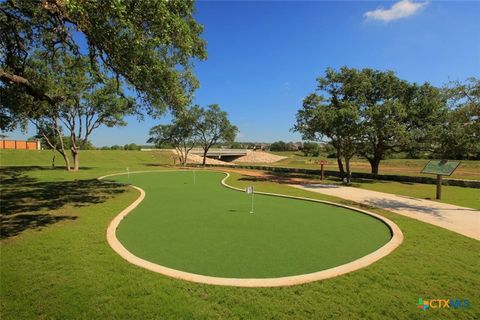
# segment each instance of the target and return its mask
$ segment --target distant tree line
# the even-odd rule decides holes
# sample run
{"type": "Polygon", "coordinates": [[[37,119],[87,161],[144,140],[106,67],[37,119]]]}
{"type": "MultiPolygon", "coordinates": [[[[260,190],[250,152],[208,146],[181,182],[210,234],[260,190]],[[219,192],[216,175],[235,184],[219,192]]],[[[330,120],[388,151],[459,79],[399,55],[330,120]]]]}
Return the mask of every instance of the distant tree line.
{"type": "Polygon", "coordinates": [[[304,99],[302,108],[297,112],[296,121],[293,131],[301,133],[305,140],[328,142],[334,148],[339,170],[349,183],[351,178],[350,161],[354,156],[362,156],[370,162],[372,174],[378,174],[380,162],[392,153],[403,152],[413,155],[426,151],[442,159],[480,159],[480,79],[470,78],[463,82],[449,83],[441,89],[428,83],[420,84],[410,83],[397,77],[394,72],[369,69],[356,69],[344,67],[339,70],[328,68],[323,77],[317,78],[317,89],[304,99]]]}
{"type": "Polygon", "coordinates": [[[122,146],[118,145],[106,146],[99,148],[102,150],[123,150],[136,151],[140,151],[142,147],[143,146],[138,145],[134,143],[129,143],[131,144],[126,144],[122,146]]]}
{"type": "Polygon", "coordinates": [[[313,156],[315,157],[320,155],[321,148],[319,143],[310,141],[293,143],[295,142],[285,142],[280,140],[272,143],[268,146],[268,150],[275,152],[290,151],[300,151],[306,156],[313,156]]]}

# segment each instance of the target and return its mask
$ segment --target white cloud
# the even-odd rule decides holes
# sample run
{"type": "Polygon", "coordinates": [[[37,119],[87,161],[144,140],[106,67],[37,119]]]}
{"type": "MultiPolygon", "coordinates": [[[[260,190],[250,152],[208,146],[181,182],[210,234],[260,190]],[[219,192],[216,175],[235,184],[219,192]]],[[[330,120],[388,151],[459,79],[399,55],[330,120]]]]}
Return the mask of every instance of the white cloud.
{"type": "Polygon", "coordinates": [[[418,12],[428,4],[428,1],[424,2],[414,2],[411,0],[402,0],[397,2],[390,8],[386,9],[382,7],[372,11],[367,11],[364,15],[367,20],[379,20],[387,22],[411,16],[418,12]]]}

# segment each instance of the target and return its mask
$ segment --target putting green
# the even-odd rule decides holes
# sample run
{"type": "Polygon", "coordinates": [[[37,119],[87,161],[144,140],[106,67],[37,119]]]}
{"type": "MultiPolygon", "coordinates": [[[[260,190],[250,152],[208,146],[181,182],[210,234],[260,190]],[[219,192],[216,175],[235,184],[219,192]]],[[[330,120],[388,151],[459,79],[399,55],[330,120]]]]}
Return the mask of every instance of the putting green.
{"type": "Polygon", "coordinates": [[[245,193],[229,189],[220,183],[226,174],[217,172],[197,171],[194,185],[193,171],[166,171],[142,173],[109,177],[108,180],[135,185],[143,189],[147,196],[118,226],[116,236],[125,248],[137,257],[173,269],[207,276],[231,278],[272,278],[312,273],[341,265],[360,258],[380,248],[391,239],[391,231],[383,222],[368,215],[345,208],[308,201],[255,194],[255,213],[250,213],[251,197],[245,193]]]}

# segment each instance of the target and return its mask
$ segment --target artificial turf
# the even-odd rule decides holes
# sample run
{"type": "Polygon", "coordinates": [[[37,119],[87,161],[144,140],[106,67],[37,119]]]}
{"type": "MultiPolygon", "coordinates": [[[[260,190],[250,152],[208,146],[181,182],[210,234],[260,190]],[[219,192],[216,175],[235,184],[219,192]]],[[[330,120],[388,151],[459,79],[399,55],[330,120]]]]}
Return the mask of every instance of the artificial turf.
{"type": "Polygon", "coordinates": [[[117,237],[130,252],[142,258],[171,268],[203,275],[237,278],[267,278],[309,273],[337,266],[357,259],[379,248],[390,240],[390,230],[383,222],[368,215],[344,208],[315,202],[261,195],[254,195],[254,214],[250,213],[251,195],[226,188],[219,182],[225,177],[224,173],[197,171],[194,183],[192,170],[172,172],[139,173],[108,178],[121,182],[127,182],[145,189],[146,197],[142,203],[122,221],[117,230],[117,237]]]}

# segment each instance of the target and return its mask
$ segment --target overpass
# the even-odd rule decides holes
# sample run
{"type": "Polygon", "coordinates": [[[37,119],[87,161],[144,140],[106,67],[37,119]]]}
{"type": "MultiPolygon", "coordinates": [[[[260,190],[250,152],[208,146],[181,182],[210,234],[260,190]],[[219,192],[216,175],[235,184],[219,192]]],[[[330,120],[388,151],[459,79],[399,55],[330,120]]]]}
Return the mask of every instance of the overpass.
{"type": "MultiPolygon", "coordinates": [[[[228,162],[236,159],[243,156],[247,155],[247,150],[245,149],[210,149],[207,153],[206,157],[216,159],[228,162]]],[[[199,148],[195,148],[190,151],[191,155],[192,154],[203,156],[203,149],[199,148]]]]}

